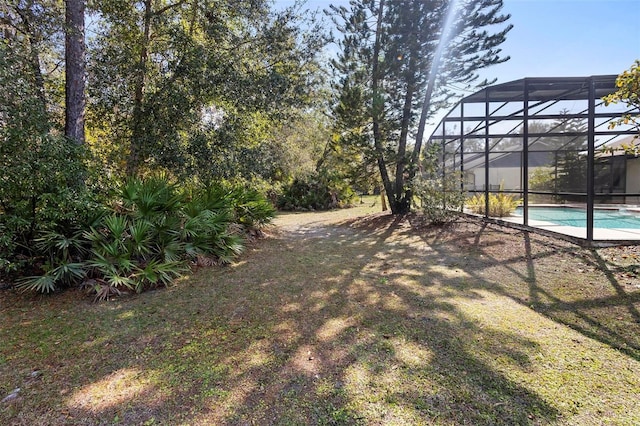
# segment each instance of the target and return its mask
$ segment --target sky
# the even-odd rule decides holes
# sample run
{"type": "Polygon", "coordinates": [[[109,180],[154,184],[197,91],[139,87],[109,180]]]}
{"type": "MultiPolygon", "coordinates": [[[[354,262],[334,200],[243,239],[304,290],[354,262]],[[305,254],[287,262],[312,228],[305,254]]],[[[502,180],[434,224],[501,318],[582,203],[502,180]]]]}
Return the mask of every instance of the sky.
{"type": "MultiPolygon", "coordinates": [[[[640,0],[504,0],[503,12],[511,14],[511,22],[514,26],[502,47],[505,54],[511,57],[509,61],[491,68],[485,73],[487,77],[497,77],[500,83],[527,77],[586,76],[604,74],[619,74],[630,67],[636,59],[640,59],[640,0]]],[[[349,0],[308,0],[306,6],[311,9],[327,9],[329,4],[347,5],[349,0]]],[[[295,0],[274,0],[278,8],[293,5],[295,0]]]]}
{"type": "MultiPolygon", "coordinates": [[[[497,84],[527,77],[546,77],[585,76],[609,74],[617,75],[630,68],[636,59],[640,59],[640,0],[504,0],[503,12],[511,15],[510,23],[514,25],[502,46],[503,54],[510,56],[510,60],[485,70],[481,74],[481,80],[497,78],[497,84]]],[[[310,10],[327,9],[330,4],[347,5],[349,0],[308,0],[306,5],[310,10]]],[[[425,134],[430,133],[447,111],[440,111],[430,121],[425,134]]],[[[275,0],[276,6],[283,8],[294,4],[296,0],[275,0]]]]}

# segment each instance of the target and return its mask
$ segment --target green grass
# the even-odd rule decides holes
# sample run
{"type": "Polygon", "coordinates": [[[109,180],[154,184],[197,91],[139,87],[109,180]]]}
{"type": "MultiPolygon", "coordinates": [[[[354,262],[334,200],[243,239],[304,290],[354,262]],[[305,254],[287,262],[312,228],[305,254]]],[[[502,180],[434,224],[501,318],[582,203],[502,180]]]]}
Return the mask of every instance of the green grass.
{"type": "Polygon", "coordinates": [[[218,268],[203,268],[169,288],[94,305],[78,291],[48,296],[28,296],[6,291],[0,293],[0,398],[20,386],[19,399],[0,405],[0,424],[31,425],[71,424],[75,425],[344,424],[476,424],[632,425],[640,423],[640,287],[615,260],[628,261],[633,251],[585,250],[547,238],[464,222],[448,228],[426,228],[414,217],[399,219],[377,215],[358,220],[353,217],[378,210],[371,198],[358,208],[324,213],[292,213],[278,216],[279,231],[250,247],[235,265],[218,268]]]}

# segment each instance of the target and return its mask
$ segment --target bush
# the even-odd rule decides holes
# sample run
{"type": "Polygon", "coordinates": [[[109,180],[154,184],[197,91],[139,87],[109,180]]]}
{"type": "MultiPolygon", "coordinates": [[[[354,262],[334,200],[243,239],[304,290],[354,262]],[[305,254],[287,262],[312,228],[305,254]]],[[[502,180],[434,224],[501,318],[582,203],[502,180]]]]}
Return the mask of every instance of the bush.
{"type": "Polygon", "coordinates": [[[63,188],[57,193],[46,193],[34,198],[31,207],[27,208],[27,203],[17,203],[25,208],[15,208],[12,214],[0,213],[0,271],[12,277],[36,273],[51,269],[56,264],[68,262],[72,258],[78,258],[77,236],[98,220],[105,210],[102,206],[94,201],[92,195],[84,188],[75,189],[63,188]],[[60,252],[55,248],[60,245],[60,252]]]}
{"type": "MultiPolygon", "coordinates": [[[[536,168],[529,178],[529,190],[534,191],[554,192],[554,188],[555,180],[552,168],[536,168]]],[[[550,203],[554,202],[555,195],[551,194],[529,194],[529,203],[550,203]]]]}
{"type": "Polygon", "coordinates": [[[24,140],[14,140],[11,132],[8,133],[0,147],[0,162],[3,167],[3,172],[0,176],[0,226],[2,233],[0,240],[0,273],[25,273],[31,267],[24,260],[30,258],[38,258],[41,254],[34,241],[45,233],[50,231],[70,236],[86,219],[90,212],[95,211],[92,194],[81,184],[81,177],[84,172],[83,158],[84,150],[65,138],[46,135],[39,137],[33,136],[24,140]]]}
{"type": "Polygon", "coordinates": [[[275,216],[276,210],[269,200],[257,190],[243,187],[236,185],[218,185],[206,189],[211,196],[226,200],[232,210],[234,218],[234,222],[242,226],[245,230],[250,231],[258,229],[271,222],[275,216]]]}
{"type": "Polygon", "coordinates": [[[465,198],[463,193],[460,189],[460,182],[459,175],[450,174],[445,178],[425,178],[417,179],[414,183],[414,192],[420,203],[418,207],[428,221],[434,224],[442,224],[450,222],[457,218],[463,204],[465,198]]]}
{"type": "Polygon", "coordinates": [[[44,261],[40,269],[45,273],[43,275],[28,277],[20,280],[18,286],[24,290],[30,290],[45,293],[51,293],[61,286],[70,286],[80,281],[86,277],[86,270],[83,261],[87,251],[86,242],[81,232],[75,232],[69,236],[53,231],[48,231],[35,240],[35,246],[44,261]]]}
{"type": "Polygon", "coordinates": [[[182,228],[182,238],[186,245],[185,252],[190,259],[194,259],[200,256],[213,256],[221,263],[228,263],[243,250],[242,235],[235,234],[231,225],[236,223],[233,204],[229,192],[225,191],[220,187],[209,187],[197,192],[185,205],[183,211],[184,224],[182,228]]]}
{"type": "MultiPolygon", "coordinates": [[[[499,194],[489,194],[489,212],[488,216],[495,217],[504,217],[508,216],[521,204],[522,200],[513,194],[497,193],[499,194]]],[[[485,215],[486,206],[484,194],[479,194],[469,198],[466,202],[466,206],[472,213],[485,215]]]]}
{"type": "Polygon", "coordinates": [[[277,201],[277,207],[282,210],[327,210],[335,208],[343,208],[351,205],[358,196],[349,185],[343,181],[337,179],[333,180],[318,174],[314,174],[304,178],[295,179],[290,185],[284,187],[277,201]]]}
{"type": "Polygon", "coordinates": [[[188,264],[204,257],[220,263],[228,263],[243,250],[241,229],[256,229],[273,219],[274,209],[266,199],[255,191],[235,187],[213,186],[199,190],[184,191],[163,176],[144,179],[131,179],[121,186],[118,196],[106,213],[97,216],[83,227],[75,227],[71,235],[50,231],[37,240],[36,249],[43,255],[42,274],[25,278],[19,281],[18,288],[48,293],[61,287],[83,283],[101,300],[124,290],[141,291],[161,285],[165,286],[190,268],[188,264]],[[234,222],[241,226],[233,227],[234,222]]]}
{"type": "Polygon", "coordinates": [[[426,148],[422,155],[421,164],[421,173],[418,178],[414,180],[413,185],[414,194],[421,201],[418,207],[422,212],[427,220],[434,224],[442,224],[453,221],[458,216],[464,201],[464,195],[460,188],[461,178],[460,173],[449,171],[443,178],[440,161],[441,155],[441,146],[432,144],[426,148]]]}
{"type": "Polygon", "coordinates": [[[169,183],[167,179],[154,177],[144,181],[137,179],[130,180],[121,187],[120,196],[111,213],[103,218],[99,224],[84,233],[85,238],[91,242],[89,258],[86,263],[90,279],[88,282],[99,297],[104,298],[123,289],[139,291],[159,285],[166,285],[187,269],[184,257],[185,245],[179,233],[181,226],[180,210],[183,203],[183,197],[178,191],[176,186],[169,183]]]}
{"type": "MultiPolygon", "coordinates": [[[[165,286],[188,269],[189,263],[201,257],[215,258],[219,263],[228,263],[243,250],[242,236],[233,233],[234,209],[231,195],[219,188],[207,188],[189,195],[163,177],[144,180],[131,180],[122,187],[122,206],[104,219],[101,229],[92,229],[88,236],[92,243],[90,266],[96,278],[91,282],[99,298],[104,298],[125,288],[138,292],[160,285],[165,286]]],[[[234,193],[238,196],[243,192],[239,189],[234,193]]]]}

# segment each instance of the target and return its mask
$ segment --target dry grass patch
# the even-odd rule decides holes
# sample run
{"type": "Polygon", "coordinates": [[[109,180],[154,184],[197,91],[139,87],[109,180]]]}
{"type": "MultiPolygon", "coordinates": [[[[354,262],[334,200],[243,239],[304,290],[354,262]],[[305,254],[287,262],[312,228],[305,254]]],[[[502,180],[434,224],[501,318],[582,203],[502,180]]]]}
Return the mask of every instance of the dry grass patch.
{"type": "Polygon", "coordinates": [[[426,226],[415,216],[396,218],[384,214],[355,218],[372,210],[370,203],[359,208],[333,212],[280,215],[270,237],[253,245],[239,262],[230,267],[203,268],[171,288],[93,305],[74,292],[48,297],[20,296],[7,291],[0,293],[2,320],[0,327],[0,395],[21,387],[17,399],[1,405],[0,424],[30,425],[161,424],[174,425],[243,424],[475,424],[631,425],[640,423],[640,288],[615,259],[632,260],[633,249],[584,250],[556,240],[472,222],[460,222],[444,229],[426,226]]]}

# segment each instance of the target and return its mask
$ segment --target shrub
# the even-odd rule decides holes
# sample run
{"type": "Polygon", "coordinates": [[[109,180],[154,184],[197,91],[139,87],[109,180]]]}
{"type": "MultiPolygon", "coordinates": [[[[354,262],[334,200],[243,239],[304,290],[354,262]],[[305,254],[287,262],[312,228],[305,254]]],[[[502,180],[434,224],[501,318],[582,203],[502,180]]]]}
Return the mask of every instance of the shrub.
{"type": "MultiPolygon", "coordinates": [[[[489,212],[488,216],[495,217],[505,217],[511,215],[522,201],[522,200],[515,195],[502,193],[495,194],[489,193],[489,212]]],[[[485,214],[486,206],[484,194],[478,194],[466,200],[466,206],[472,213],[479,214],[485,214]]]]}
{"type": "Polygon", "coordinates": [[[125,214],[112,213],[104,218],[98,227],[86,232],[85,237],[92,243],[89,259],[85,264],[91,278],[87,283],[99,298],[105,298],[112,294],[117,293],[124,288],[140,292],[146,288],[159,285],[166,285],[187,269],[185,263],[181,258],[181,244],[175,232],[170,232],[171,227],[163,229],[144,219],[125,214]]]}
{"type": "Polygon", "coordinates": [[[204,190],[209,193],[208,197],[223,200],[228,203],[233,213],[234,222],[240,225],[245,229],[249,231],[258,229],[271,222],[275,216],[276,210],[268,199],[257,190],[236,185],[215,185],[204,190]]]}
{"type": "Polygon", "coordinates": [[[421,165],[422,171],[418,178],[413,181],[413,189],[416,196],[420,201],[419,207],[426,219],[435,224],[443,224],[451,221],[455,219],[460,211],[464,201],[464,195],[460,188],[461,176],[459,172],[449,172],[443,176],[442,173],[440,160],[441,156],[441,146],[432,144],[428,146],[422,154],[421,165]]]}
{"type": "Polygon", "coordinates": [[[328,210],[334,208],[342,208],[351,205],[358,196],[347,183],[338,179],[332,179],[318,174],[314,174],[304,178],[295,179],[290,185],[284,187],[278,199],[277,206],[283,210],[328,210]]]}
{"type": "Polygon", "coordinates": [[[54,292],[59,286],[70,286],[79,282],[86,276],[86,270],[82,260],[86,252],[86,241],[82,237],[81,232],[76,232],[68,236],[52,231],[48,231],[35,240],[35,247],[40,254],[44,255],[44,262],[41,268],[44,274],[21,279],[18,283],[18,288],[45,293],[54,292]]]}
{"type": "MultiPolygon", "coordinates": [[[[529,178],[529,190],[534,191],[539,191],[552,192],[554,189],[555,180],[552,168],[536,168],[534,170],[529,178]]],[[[551,194],[529,194],[529,203],[550,203],[554,201],[555,195],[551,194]]]]}
{"type": "Polygon", "coordinates": [[[228,263],[243,250],[242,236],[234,233],[231,224],[235,223],[233,206],[228,193],[220,187],[208,187],[198,192],[184,205],[183,212],[182,239],[185,243],[185,254],[193,260],[199,256],[214,256],[222,263],[228,263]]]}
{"type": "MultiPolygon", "coordinates": [[[[64,188],[56,194],[52,193],[44,194],[34,199],[32,213],[19,212],[0,215],[0,228],[3,234],[0,238],[0,270],[7,274],[15,276],[23,276],[27,274],[40,274],[40,276],[57,277],[54,281],[64,286],[72,285],[76,282],[67,275],[71,270],[60,269],[56,267],[67,264],[74,264],[82,260],[89,243],[81,238],[81,234],[99,219],[106,209],[94,202],[92,195],[84,188],[64,188]]],[[[46,278],[40,278],[40,284],[35,284],[31,281],[37,277],[19,279],[19,287],[25,288],[42,289],[45,293],[54,290],[50,284],[46,284],[46,278]]],[[[80,278],[75,273],[74,278],[80,278]]]]}
{"type": "Polygon", "coordinates": [[[29,226],[29,222],[17,216],[3,214],[0,218],[0,271],[5,276],[9,276],[15,274],[24,269],[26,257],[24,255],[20,256],[18,249],[18,243],[22,238],[29,226]]]}
{"type": "MultiPolygon", "coordinates": [[[[257,192],[238,187],[212,186],[199,190],[183,191],[164,176],[145,179],[131,179],[120,187],[117,198],[105,214],[106,208],[97,210],[100,214],[74,227],[71,235],[49,230],[37,239],[36,249],[42,256],[41,274],[21,279],[18,288],[49,293],[61,287],[82,283],[95,293],[97,299],[104,299],[123,290],[142,291],[149,288],[167,285],[188,269],[189,263],[203,257],[212,258],[221,263],[228,263],[243,250],[243,229],[254,229],[267,223],[273,218],[274,210],[270,203],[257,192]],[[242,226],[234,228],[234,222],[242,226]]],[[[0,248],[9,246],[10,242],[0,239],[0,248]]]]}
{"type": "Polygon", "coordinates": [[[32,136],[24,140],[14,141],[10,131],[0,146],[0,162],[3,166],[3,172],[0,176],[0,226],[2,233],[0,240],[0,273],[9,274],[23,274],[34,267],[35,262],[27,262],[26,259],[37,259],[42,256],[46,257],[48,253],[41,253],[34,240],[42,237],[44,233],[51,232],[69,236],[75,232],[96,209],[92,194],[81,184],[80,179],[84,172],[83,160],[84,150],[65,138],[46,135],[38,137],[32,136]],[[14,144],[21,147],[18,152],[14,144]]]}
{"type": "Polygon", "coordinates": [[[230,205],[227,200],[211,191],[203,191],[190,198],[175,185],[170,183],[166,177],[159,176],[144,180],[133,179],[125,183],[120,191],[121,199],[111,215],[105,217],[99,228],[93,228],[85,234],[92,244],[90,259],[88,263],[94,278],[90,283],[99,298],[104,298],[123,289],[139,291],[160,285],[167,285],[188,269],[188,262],[200,255],[215,256],[226,262],[242,250],[241,237],[229,234],[230,224],[234,221],[230,205]]]}
{"type": "Polygon", "coordinates": [[[414,188],[415,194],[420,202],[419,208],[427,220],[434,224],[442,224],[450,222],[457,218],[463,204],[465,198],[463,193],[460,189],[460,182],[459,175],[450,174],[445,178],[425,178],[417,179],[414,183],[414,188]]]}

